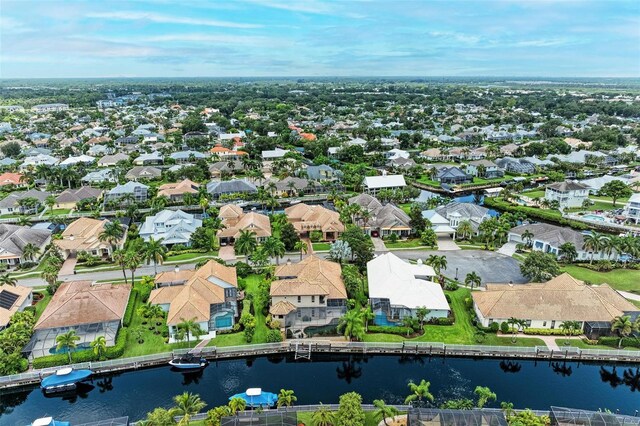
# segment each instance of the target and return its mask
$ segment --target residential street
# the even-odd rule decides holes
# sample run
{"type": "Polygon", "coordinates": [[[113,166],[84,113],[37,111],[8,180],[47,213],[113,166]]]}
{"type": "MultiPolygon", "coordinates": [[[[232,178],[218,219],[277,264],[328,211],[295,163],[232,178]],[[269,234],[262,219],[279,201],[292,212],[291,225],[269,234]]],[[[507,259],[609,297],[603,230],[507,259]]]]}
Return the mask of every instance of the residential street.
{"type": "MultiPolygon", "coordinates": [[[[494,252],[479,250],[436,251],[416,250],[390,250],[399,257],[406,260],[415,260],[420,259],[425,260],[431,255],[445,255],[448,262],[447,269],[443,271],[444,275],[451,279],[455,279],[457,267],[458,280],[462,283],[467,273],[474,271],[480,275],[483,284],[487,282],[496,283],[506,282],[521,283],[527,283],[526,279],[521,275],[518,262],[513,258],[494,252]]],[[[121,280],[123,276],[121,270],[111,270],[109,271],[98,271],[64,275],[59,276],[62,281],[85,280],[97,281],[106,280],[121,280]]],[[[47,283],[41,278],[18,279],[19,284],[31,287],[44,287],[47,283]]],[[[154,275],[154,266],[142,266],[135,271],[135,276],[154,275]]],[[[289,254],[278,261],[282,263],[288,261],[297,262],[301,259],[298,254],[289,254]]],[[[157,272],[174,270],[176,265],[158,265],[157,272]]],[[[195,268],[195,263],[188,263],[178,266],[182,269],[191,269],[195,268]]],[[[320,257],[325,257],[328,253],[318,253],[320,257]]],[[[127,269],[127,277],[130,277],[130,271],[127,269]]],[[[380,255],[385,252],[375,252],[380,255]]]]}

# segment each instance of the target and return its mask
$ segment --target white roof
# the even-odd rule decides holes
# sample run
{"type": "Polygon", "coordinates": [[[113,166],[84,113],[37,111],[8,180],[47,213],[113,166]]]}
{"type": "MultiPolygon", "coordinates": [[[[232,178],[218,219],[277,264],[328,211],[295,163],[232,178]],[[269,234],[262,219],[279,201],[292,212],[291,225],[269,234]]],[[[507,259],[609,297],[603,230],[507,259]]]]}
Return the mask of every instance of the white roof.
{"type": "Polygon", "coordinates": [[[261,388],[250,388],[246,390],[246,395],[249,396],[257,396],[261,395],[262,391],[261,388]]]}
{"type": "Polygon", "coordinates": [[[365,177],[364,182],[365,186],[370,189],[386,188],[393,187],[402,187],[407,186],[403,175],[383,175],[381,176],[369,176],[365,177]]]}
{"type": "Polygon", "coordinates": [[[274,150],[266,150],[262,151],[262,158],[281,158],[285,156],[289,151],[290,150],[284,150],[276,147],[276,149],[274,150]]]}
{"type": "Polygon", "coordinates": [[[633,194],[632,194],[628,201],[628,203],[634,202],[640,202],[640,193],[635,193],[633,194]]]}
{"type": "Polygon", "coordinates": [[[443,291],[440,285],[429,280],[436,275],[432,267],[421,264],[409,264],[390,252],[372,259],[367,264],[367,271],[369,291],[369,297],[373,299],[389,299],[391,305],[398,305],[413,309],[423,306],[431,310],[450,310],[443,291]]]}

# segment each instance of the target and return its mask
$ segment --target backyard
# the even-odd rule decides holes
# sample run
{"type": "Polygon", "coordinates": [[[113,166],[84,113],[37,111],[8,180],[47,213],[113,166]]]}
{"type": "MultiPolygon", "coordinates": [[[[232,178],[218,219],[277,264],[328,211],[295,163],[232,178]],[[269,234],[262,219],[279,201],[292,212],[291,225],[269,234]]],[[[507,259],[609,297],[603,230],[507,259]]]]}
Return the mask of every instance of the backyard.
{"type": "Polygon", "coordinates": [[[618,290],[640,294],[640,281],[638,278],[640,275],[640,271],[633,269],[617,269],[607,272],[600,272],[576,265],[566,265],[561,267],[564,272],[567,272],[575,278],[593,284],[601,284],[606,283],[618,290]]]}
{"type": "Polygon", "coordinates": [[[457,290],[445,292],[451,297],[451,307],[454,313],[456,319],[455,324],[450,326],[432,325],[425,325],[423,335],[413,339],[408,339],[403,336],[390,334],[367,334],[364,340],[370,342],[400,342],[405,340],[409,341],[440,342],[455,344],[485,345],[500,346],[545,346],[544,342],[536,338],[518,338],[515,344],[511,341],[511,336],[502,337],[487,333],[485,340],[480,343],[477,342],[475,337],[476,329],[473,325],[468,311],[465,307],[465,299],[470,297],[470,290],[462,288],[457,290]]]}
{"type": "Polygon", "coordinates": [[[427,247],[423,245],[423,244],[420,238],[412,238],[404,240],[398,240],[395,242],[390,241],[389,239],[385,239],[384,242],[385,246],[389,249],[417,248],[422,248],[426,249],[427,247]]]}

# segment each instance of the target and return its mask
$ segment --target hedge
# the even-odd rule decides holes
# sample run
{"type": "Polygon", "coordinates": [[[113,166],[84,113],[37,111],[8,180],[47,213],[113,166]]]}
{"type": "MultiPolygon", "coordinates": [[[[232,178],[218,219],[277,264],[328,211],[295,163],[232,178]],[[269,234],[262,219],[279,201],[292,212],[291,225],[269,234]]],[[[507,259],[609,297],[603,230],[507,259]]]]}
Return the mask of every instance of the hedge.
{"type": "MultiPolygon", "coordinates": [[[[523,330],[523,334],[534,335],[557,336],[566,336],[568,333],[561,329],[551,329],[531,328],[527,328],[523,330]]],[[[570,334],[576,336],[582,334],[582,330],[573,330],[570,334]]]]}
{"type": "Polygon", "coordinates": [[[393,334],[402,335],[406,336],[407,334],[411,334],[415,331],[412,328],[399,326],[368,326],[368,332],[373,333],[378,333],[393,334]]]}
{"type": "MultiPolygon", "coordinates": [[[[617,349],[619,344],[620,338],[613,336],[607,336],[598,338],[598,344],[603,345],[610,346],[617,349]]],[[[629,347],[640,348],[640,341],[636,338],[630,337],[626,337],[622,339],[622,343],[621,348],[629,347]]]]}
{"type": "Polygon", "coordinates": [[[450,317],[446,317],[442,318],[431,318],[427,323],[431,325],[443,325],[447,326],[455,324],[454,323],[454,318],[450,317]]]}
{"type": "Polygon", "coordinates": [[[210,250],[204,249],[186,249],[184,250],[175,250],[167,251],[165,254],[166,258],[167,257],[183,254],[196,253],[206,253],[210,250]]]}
{"type": "MultiPolygon", "coordinates": [[[[35,358],[32,364],[34,369],[40,369],[69,364],[69,356],[65,353],[35,358]]],[[[107,347],[103,355],[108,359],[118,358],[123,356],[127,339],[127,328],[122,328],[118,334],[115,345],[111,347],[107,347]]],[[[98,356],[91,350],[74,351],[71,356],[72,360],[72,363],[78,363],[98,361],[98,356]]]]}
{"type": "Polygon", "coordinates": [[[128,327],[132,320],[139,293],[137,289],[132,289],[131,293],[125,312],[123,319],[123,323],[124,327],[128,327]]]}
{"type": "Polygon", "coordinates": [[[589,225],[578,221],[564,218],[556,213],[543,209],[523,206],[519,205],[513,205],[507,202],[491,197],[485,197],[484,202],[484,206],[486,207],[514,213],[520,213],[532,218],[555,223],[560,225],[567,226],[580,231],[590,229],[589,225]]]}

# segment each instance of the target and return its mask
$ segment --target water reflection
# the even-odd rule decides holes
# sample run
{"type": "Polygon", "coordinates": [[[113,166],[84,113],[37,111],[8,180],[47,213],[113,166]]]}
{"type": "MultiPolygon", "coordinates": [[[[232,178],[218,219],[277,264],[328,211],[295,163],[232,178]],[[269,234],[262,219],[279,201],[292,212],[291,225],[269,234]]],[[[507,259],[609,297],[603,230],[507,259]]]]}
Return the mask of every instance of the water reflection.
{"type": "Polygon", "coordinates": [[[183,377],[182,385],[187,386],[187,385],[196,384],[196,385],[200,383],[200,379],[202,378],[204,373],[204,369],[197,369],[199,370],[194,370],[186,372],[181,373],[183,377]]]}
{"type": "Polygon", "coordinates": [[[615,366],[610,370],[605,367],[600,367],[600,374],[602,382],[608,383],[613,388],[623,385],[628,386],[631,392],[640,392],[640,367],[628,368],[623,371],[622,376],[619,375],[615,366]]]}
{"type": "Polygon", "coordinates": [[[361,363],[365,363],[369,360],[365,357],[359,357],[356,359],[350,356],[347,361],[342,361],[342,364],[336,368],[337,379],[346,381],[346,383],[351,384],[354,379],[359,379],[362,375],[362,368],[360,365],[361,363]]]}
{"type": "Polygon", "coordinates": [[[624,383],[628,386],[632,392],[640,391],[640,368],[636,367],[634,372],[634,369],[630,368],[624,371],[623,375],[624,379],[624,383]]]}
{"type": "Polygon", "coordinates": [[[500,368],[503,372],[508,373],[517,373],[521,371],[522,367],[522,366],[519,362],[513,361],[506,361],[504,360],[499,363],[500,368]]]}
{"type": "Polygon", "coordinates": [[[552,370],[557,374],[561,375],[562,377],[566,377],[570,376],[573,372],[572,367],[565,362],[559,363],[561,362],[554,362],[552,363],[551,364],[552,370]]]}
{"type": "Polygon", "coordinates": [[[76,388],[60,392],[50,393],[44,393],[44,397],[52,399],[60,399],[68,402],[71,404],[77,403],[78,399],[86,399],[89,395],[89,393],[96,387],[93,385],[85,382],[76,384],[76,388]]]}
{"type": "Polygon", "coordinates": [[[20,405],[24,403],[29,395],[30,391],[19,392],[2,394],[0,398],[0,416],[12,413],[15,407],[20,405]]]}
{"type": "Polygon", "coordinates": [[[616,367],[614,365],[610,371],[604,367],[600,367],[600,375],[603,382],[607,383],[613,388],[617,387],[623,383],[623,381],[617,373],[616,367]]]}
{"type": "Polygon", "coordinates": [[[113,390],[113,377],[105,377],[95,383],[98,388],[100,393],[104,393],[113,390]]]}

